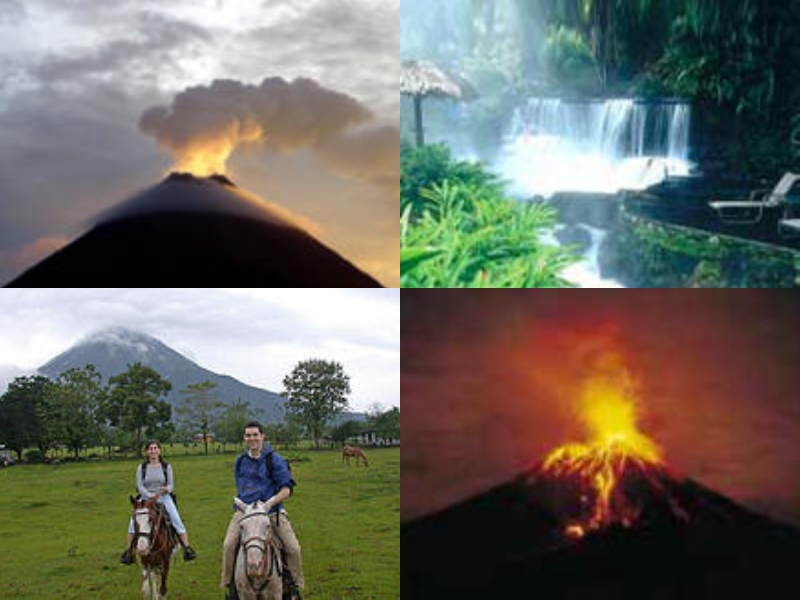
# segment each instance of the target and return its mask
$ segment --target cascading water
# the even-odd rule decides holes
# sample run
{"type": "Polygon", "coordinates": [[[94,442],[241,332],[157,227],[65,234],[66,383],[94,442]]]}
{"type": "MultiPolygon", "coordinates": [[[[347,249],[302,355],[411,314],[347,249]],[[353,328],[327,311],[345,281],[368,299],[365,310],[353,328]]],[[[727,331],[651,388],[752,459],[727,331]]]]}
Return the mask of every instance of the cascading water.
{"type": "Polygon", "coordinates": [[[531,98],[526,105],[516,110],[509,126],[495,169],[509,182],[513,194],[521,197],[548,196],[560,191],[614,193],[622,189],[643,189],[671,175],[687,175],[690,169],[688,146],[690,115],[690,105],[682,103],[641,103],[631,99],[612,99],[601,101],[570,101],[553,98],[531,98]]]}

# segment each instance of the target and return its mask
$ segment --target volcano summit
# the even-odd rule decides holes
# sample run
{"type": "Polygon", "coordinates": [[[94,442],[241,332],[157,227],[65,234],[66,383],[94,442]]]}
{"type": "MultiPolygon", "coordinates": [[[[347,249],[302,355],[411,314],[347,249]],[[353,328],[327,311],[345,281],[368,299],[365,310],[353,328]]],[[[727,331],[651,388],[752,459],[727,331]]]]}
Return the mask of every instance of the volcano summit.
{"type": "Polygon", "coordinates": [[[617,439],[605,444],[561,446],[534,467],[508,483],[433,515],[403,525],[401,535],[403,552],[402,573],[404,598],[536,598],[582,600],[648,600],[768,598],[797,598],[800,587],[795,571],[800,557],[800,532],[753,512],[687,478],[674,474],[663,462],[617,439]]]}
{"type": "Polygon", "coordinates": [[[10,283],[8,287],[93,287],[105,285],[201,287],[205,285],[244,285],[262,287],[380,287],[379,283],[313,237],[286,211],[238,188],[222,174],[201,178],[186,173],[172,173],[162,182],[113,207],[101,216],[90,230],[67,246],[41,261],[10,283]]]}

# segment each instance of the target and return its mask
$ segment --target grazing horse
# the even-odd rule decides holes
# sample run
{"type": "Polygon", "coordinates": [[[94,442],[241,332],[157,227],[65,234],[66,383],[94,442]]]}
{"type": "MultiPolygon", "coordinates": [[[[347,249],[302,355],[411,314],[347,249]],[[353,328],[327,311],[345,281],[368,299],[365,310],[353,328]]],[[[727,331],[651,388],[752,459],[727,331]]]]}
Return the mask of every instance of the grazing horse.
{"type": "Polygon", "coordinates": [[[156,504],[157,497],[149,500],[131,498],[131,502],[134,508],[133,516],[134,528],[133,550],[141,558],[143,583],[142,588],[143,597],[158,600],[167,596],[167,580],[169,568],[170,558],[178,543],[178,536],[167,519],[166,513],[161,506],[156,504]],[[160,586],[156,587],[157,577],[160,573],[160,586]]]}
{"type": "Polygon", "coordinates": [[[362,449],[357,446],[345,445],[342,451],[342,459],[343,463],[346,459],[348,466],[351,457],[356,459],[356,465],[358,466],[360,460],[363,462],[364,466],[369,466],[366,454],[362,449]]]}
{"type": "Polygon", "coordinates": [[[277,540],[273,533],[266,505],[262,500],[248,505],[238,498],[234,498],[235,505],[244,513],[240,525],[240,543],[235,570],[235,581],[237,590],[242,600],[281,600],[283,593],[283,585],[282,578],[284,570],[277,540]]]}

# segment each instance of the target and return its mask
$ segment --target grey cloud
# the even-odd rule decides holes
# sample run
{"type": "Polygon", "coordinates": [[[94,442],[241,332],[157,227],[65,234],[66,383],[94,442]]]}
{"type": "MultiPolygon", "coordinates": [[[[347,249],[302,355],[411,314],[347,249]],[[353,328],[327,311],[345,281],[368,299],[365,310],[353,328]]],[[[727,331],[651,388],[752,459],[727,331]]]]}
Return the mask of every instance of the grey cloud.
{"type": "Polygon", "coordinates": [[[399,2],[360,2],[353,0],[327,0],[316,4],[295,17],[270,26],[256,28],[246,35],[262,52],[255,55],[258,64],[277,69],[286,64],[293,64],[329,84],[355,95],[382,116],[397,122],[399,78],[399,2]]]}
{"type": "Polygon", "coordinates": [[[11,25],[16,24],[25,19],[27,15],[27,12],[24,4],[19,0],[0,0],[0,25],[11,25]]]}
{"type": "Polygon", "coordinates": [[[320,156],[335,169],[342,174],[371,182],[399,186],[399,129],[394,126],[384,126],[376,128],[361,129],[346,133],[323,142],[318,149],[320,156]]]}
{"type": "Polygon", "coordinates": [[[159,69],[176,68],[176,51],[194,43],[206,44],[213,41],[213,36],[209,31],[190,23],[173,19],[153,12],[145,11],[129,16],[132,32],[129,38],[111,40],[96,48],[73,48],[45,56],[29,67],[28,71],[31,76],[44,82],[71,81],[86,76],[95,75],[130,76],[129,70],[139,65],[151,68],[154,61],[158,64],[159,69]]]}
{"type": "MultiPolygon", "coordinates": [[[[163,167],[159,157],[135,128],[136,117],[144,102],[141,96],[125,94],[112,86],[97,84],[85,87],[80,93],[48,88],[17,95],[0,117],[0,252],[13,253],[34,239],[50,236],[77,234],[85,221],[97,212],[117,202],[131,191],[151,183],[163,167]]],[[[16,273],[0,268],[0,281],[5,282],[16,273]]]]}

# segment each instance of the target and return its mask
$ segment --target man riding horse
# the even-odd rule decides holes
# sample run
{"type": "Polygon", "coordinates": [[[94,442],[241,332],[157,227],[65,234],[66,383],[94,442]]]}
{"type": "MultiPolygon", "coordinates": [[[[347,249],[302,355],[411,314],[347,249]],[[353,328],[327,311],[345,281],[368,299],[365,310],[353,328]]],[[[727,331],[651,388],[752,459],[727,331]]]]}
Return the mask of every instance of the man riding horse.
{"type": "MultiPolygon", "coordinates": [[[[253,420],[245,426],[244,439],[247,449],[236,459],[234,471],[238,497],[247,505],[260,500],[266,503],[269,516],[274,533],[280,539],[286,554],[286,565],[291,576],[290,587],[292,598],[300,598],[299,589],[304,589],[304,580],[300,545],[281,502],[291,494],[295,485],[285,459],[273,451],[270,445],[266,443],[261,425],[253,420]]],[[[234,512],[225,537],[223,553],[221,586],[228,588],[226,599],[235,600],[238,596],[233,578],[235,558],[239,541],[240,525],[243,514],[235,504],[234,512]]]]}

